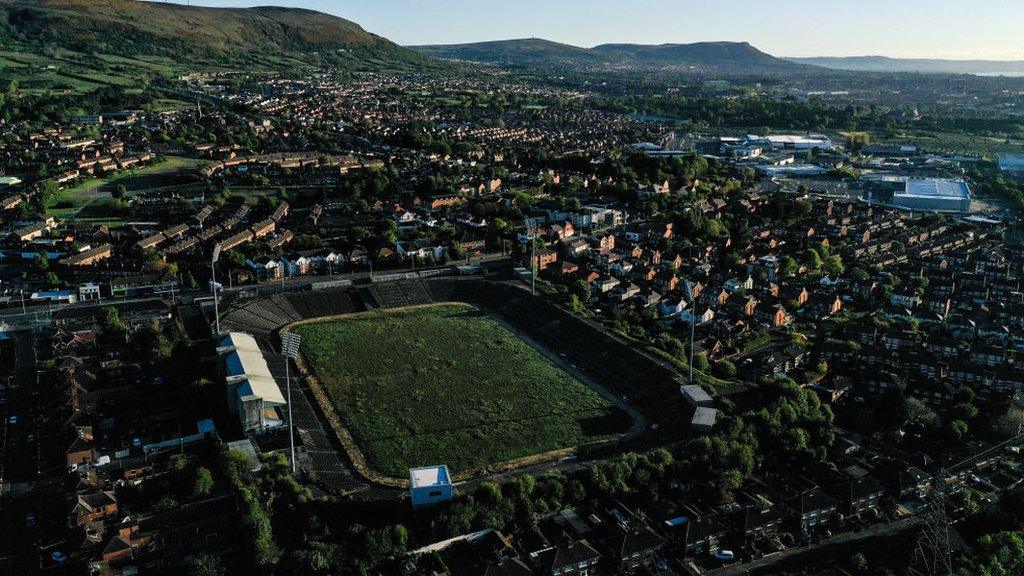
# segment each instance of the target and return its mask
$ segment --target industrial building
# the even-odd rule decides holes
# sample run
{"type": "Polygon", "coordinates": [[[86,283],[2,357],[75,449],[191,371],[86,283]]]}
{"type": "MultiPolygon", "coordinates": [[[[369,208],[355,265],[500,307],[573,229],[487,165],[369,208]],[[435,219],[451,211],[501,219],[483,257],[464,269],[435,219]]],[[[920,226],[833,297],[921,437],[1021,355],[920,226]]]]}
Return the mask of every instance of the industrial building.
{"type": "Polygon", "coordinates": [[[410,469],[410,496],[413,507],[428,506],[452,500],[453,490],[447,465],[434,466],[410,469]]]}
{"type": "Polygon", "coordinates": [[[835,147],[834,143],[826,136],[818,134],[810,134],[805,136],[795,135],[777,135],[761,136],[749,135],[746,139],[746,144],[764,144],[774,149],[813,150],[830,150],[835,147]]]}
{"type": "Polygon", "coordinates": [[[907,180],[903,189],[895,192],[892,199],[892,204],[898,207],[915,210],[950,212],[969,212],[971,203],[971,192],[965,181],[949,179],[924,179],[912,178],[907,180]]]}
{"type": "Polygon", "coordinates": [[[249,432],[282,425],[284,420],[277,410],[287,403],[263,356],[255,340],[251,335],[240,332],[230,332],[220,340],[218,348],[222,371],[227,387],[227,397],[230,412],[238,415],[243,429],[249,432]]]}
{"type": "Polygon", "coordinates": [[[1024,178],[1024,154],[1000,154],[998,157],[999,167],[1001,171],[1012,177],[1020,178],[1024,178]]]}
{"type": "Polygon", "coordinates": [[[822,176],[828,173],[827,169],[818,165],[802,163],[799,164],[793,163],[782,165],[765,165],[757,166],[755,169],[760,175],[771,178],[780,177],[789,177],[793,178],[806,177],[815,177],[822,176]]]}

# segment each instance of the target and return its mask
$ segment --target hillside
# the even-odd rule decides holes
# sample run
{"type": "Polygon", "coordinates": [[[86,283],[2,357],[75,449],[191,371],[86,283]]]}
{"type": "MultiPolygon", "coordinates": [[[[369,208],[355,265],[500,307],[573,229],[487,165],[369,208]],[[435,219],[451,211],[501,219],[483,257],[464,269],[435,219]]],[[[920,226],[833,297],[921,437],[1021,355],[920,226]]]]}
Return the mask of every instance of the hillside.
{"type": "Polygon", "coordinates": [[[402,64],[424,58],[385,39],[370,33],[351,21],[310,10],[266,7],[243,9],[206,8],[132,0],[0,0],[0,41],[6,49],[38,53],[57,48],[84,53],[98,53],[131,56],[161,56],[203,64],[214,65],[250,57],[283,56],[301,56],[303,60],[346,63],[352,66],[402,64]]]}
{"type": "Polygon", "coordinates": [[[689,44],[640,45],[634,44],[607,44],[594,47],[594,51],[606,54],[626,55],[629,59],[654,65],[673,66],[711,67],[739,71],[762,72],[771,72],[793,70],[801,67],[777,58],[759,50],[745,42],[704,42],[689,44]]]}
{"type": "Polygon", "coordinates": [[[871,72],[907,72],[951,74],[1010,75],[1017,76],[1024,75],[1024,61],[973,60],[914,59],[892,58],[881,56],[861,56],[857,57],[812,57],[787,59],[793,62],[839,70],[871,72]]]}
{"type": "Polygon", "coordinates": [[[769,73],[807,69],[803,65],[776,58],[757,49],[745,42],[710,42],[687,44],[644,45],[636,44],[605,44],[588,49],[541,39],[519,39],[513,40],[450,45],[417,46],[411,48],[424,54],[444,59],[480,62],[502,65],[583,69],[619,69],[626,67],[646,69],[685,70],[698,72],[745,73],[769,73]]]}
{"type": "Polygon", "coordinates": [[[537,38],[530,38],[463,44],[419,46],[410,47],[415,51],[431,56],[443,59],[489,63],[505,65],[541,66],[573,66],[596,65],[602,60],[599,55],[584,48],[537,38]]]}

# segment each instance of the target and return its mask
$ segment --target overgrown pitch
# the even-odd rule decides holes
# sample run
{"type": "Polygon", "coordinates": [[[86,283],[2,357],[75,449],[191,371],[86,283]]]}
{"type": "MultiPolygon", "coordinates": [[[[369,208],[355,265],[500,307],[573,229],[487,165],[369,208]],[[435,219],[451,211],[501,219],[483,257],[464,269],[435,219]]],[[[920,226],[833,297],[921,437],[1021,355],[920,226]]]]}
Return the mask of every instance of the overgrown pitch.
{"type": "Polygon", "coordinates": [[[385,475],[405,477],[408,467],[447,463],[455,474],[527,456],[611,438],[629,428],[629,418],[606,399],[554,363],[483,311],[469,305],[445,305],[362,315],[296,326],[303,339],[302,353],[372,468],[385,475]]]}

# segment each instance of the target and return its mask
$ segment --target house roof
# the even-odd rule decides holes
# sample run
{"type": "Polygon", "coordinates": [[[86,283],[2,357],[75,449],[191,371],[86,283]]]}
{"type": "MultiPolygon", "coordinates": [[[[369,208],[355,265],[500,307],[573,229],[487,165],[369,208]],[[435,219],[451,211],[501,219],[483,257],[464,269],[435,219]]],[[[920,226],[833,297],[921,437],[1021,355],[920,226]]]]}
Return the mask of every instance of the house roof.
{"type": "Polygon", "coordinates": [[[503,557],[495,561],[490,562],[484,572],[484,576],[529,576],[533,573],[521,559],[517,558],[503,557]]]}
{"type": "Polygon", "coordinates": [[[583,561],[587,561],[600,558],[600,554],[588,543],[584,540],[579,540],[557,547],[551,564],[552,570],[557,569],[567,566],[575,565],[583,561]]]}
{"type": "Polygon", "coordinates": [[[98,491],[91,493],[78,495],[78,504],[88,510],[93,510],[113,504],[118,504],[112,493],[104,491],[98,491]]]}
{"type": "Polygon", "coordinates": [[[619,544],[620,558],[628,558],[635,553],[643,553],[658,548],[664,543],[664,539],[648,527],[627,531],[621,535],[619,544]]]}
{"type": "Polygon", "coordinates": [[[814,488],[805,492],[789,500],[789,506],[799,512],[800,514],[832,508],[836,506],[836,501],[818,488],[814,488]]]}

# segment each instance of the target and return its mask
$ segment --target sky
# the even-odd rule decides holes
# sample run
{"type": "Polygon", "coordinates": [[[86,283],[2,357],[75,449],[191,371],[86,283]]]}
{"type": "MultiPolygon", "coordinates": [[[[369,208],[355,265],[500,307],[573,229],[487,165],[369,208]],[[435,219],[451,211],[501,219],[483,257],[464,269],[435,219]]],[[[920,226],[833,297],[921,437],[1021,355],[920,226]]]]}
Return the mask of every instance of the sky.
{"type": "Polygon", "coordinates": [[[1024,2],[1016,0],[764,0],[275,0],[172,0],[182,4],[228,7],[271,5],[302,7],[330,13],[355,21],[368,30],[403,45],[460,43],[515,38],[537,37],[587,47],[603,43],[620,42],[652,44],[709,41],[747,41],[772,55],[789,57],[878,55],[926,58],[1024,60],[1024,2]]]}

